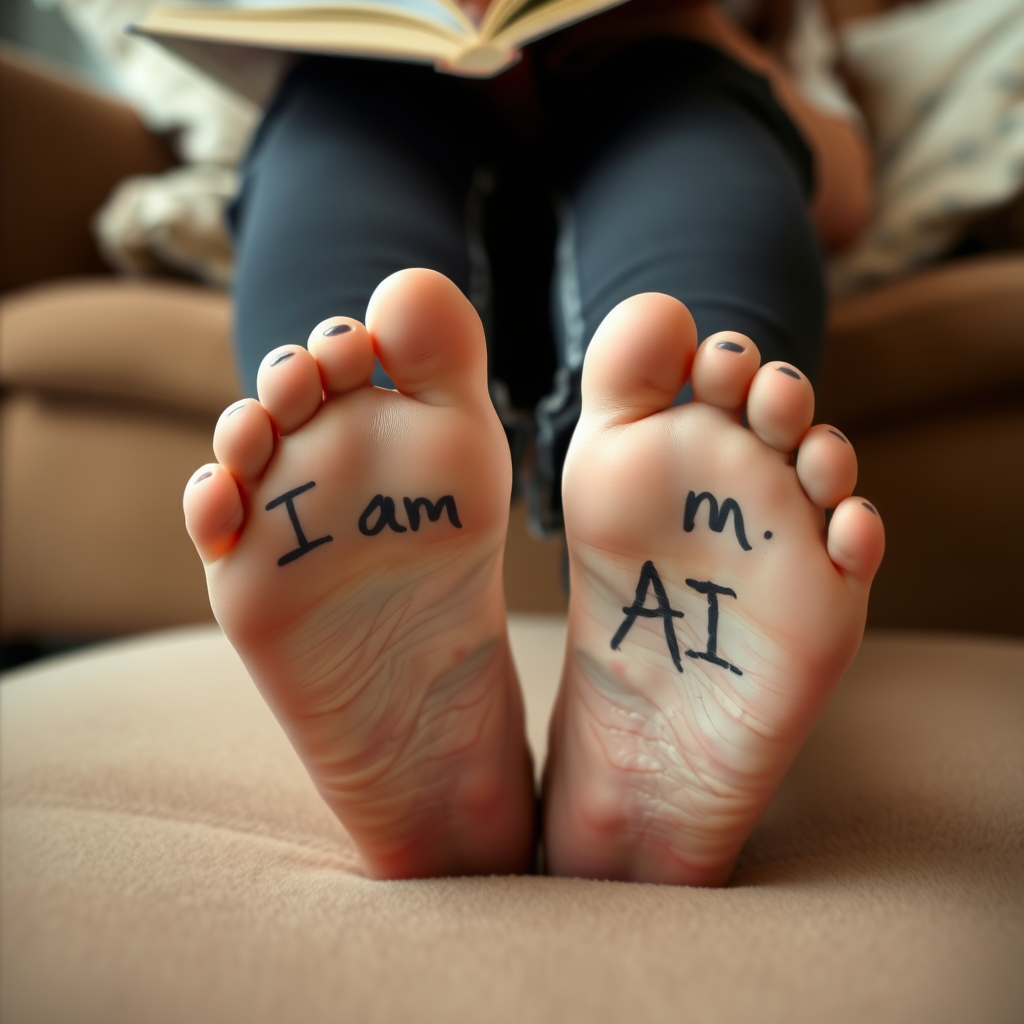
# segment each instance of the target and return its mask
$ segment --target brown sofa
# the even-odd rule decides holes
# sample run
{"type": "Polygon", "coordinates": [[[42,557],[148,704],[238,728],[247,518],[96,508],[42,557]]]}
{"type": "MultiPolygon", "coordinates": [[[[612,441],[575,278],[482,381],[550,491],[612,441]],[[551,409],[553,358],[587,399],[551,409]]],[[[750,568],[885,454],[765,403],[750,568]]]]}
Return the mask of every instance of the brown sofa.
{"type": "MultiPolygon", "coordinates": [[[[609,1022],[1015,1022],[1024,1018],[1024,647],[1019,640],[875,630],[748,844],[729,888],[716,891],[533,877],[371,883],[218,629],[206,624],[116,642],[7,673],[0,687],[0,1015],[5,1024],[268,1021],[609,1022]]],[[[180,281],[123,282],[104,274],[86,231],[91,210],[121,174],[165,167],[170,156],[124,108],[7,56],[0,60],[0,130],[3,134],[0,336],[0,634],[9,639],[101,637],[208,619],[201,569],[182,527],[179,494],[192,468],[210,457],[210,434],[217,412],[235,395],[226,297],[180,281]]],[[[863,491],[881,506],[890,545],[870,611],[875,625],[1022,633],[1024,412],[1024,257],[1008,255],[947,266],[834,308],[819,414],[844,426],[859,447],[863,491]]],[[[563,618],[515,615],[510,629],[538,765],[564,644],[563,618]]],[[[505,570],[512,609],[559,612],[559,546],[529,540],[516,507],[505,570]]]]}

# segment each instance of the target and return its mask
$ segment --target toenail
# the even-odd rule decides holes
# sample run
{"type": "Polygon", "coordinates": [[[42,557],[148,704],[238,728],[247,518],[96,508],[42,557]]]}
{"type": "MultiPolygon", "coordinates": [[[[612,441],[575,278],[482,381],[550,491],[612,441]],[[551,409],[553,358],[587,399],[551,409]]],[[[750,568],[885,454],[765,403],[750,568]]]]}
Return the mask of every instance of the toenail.
{"type": "Polygon", "coordinates": [[[247,403],[243,400],[231,408],[225,415],[228,417],[245,408],[247,403]]]}
{"type": "Polygon", "coordinates": [[[765,531],[764,536],[765,540],[769,540],[771,539],[773,535],[772,531],[765,531]]]}
{"type": "Polygon", "coordinates": [[[323,336],[332,336],[339,335],[350,332],[352,329],[351,325],[347,324],[338,324],[327,328],[323,332],[323,336]]]}
{"type": "Polygon", "coordinates": [[[206,471],[194,479],[193,483],[196,484],[212,476],[212,471],[206,471]]]}
{"type": "Polygon", "coordinates": [[[782,373],[794,379],[801,380],[800,374],[788,367],[784,366],[781,366],[776,368],[778,372],[782,373]]]}
{"type": "Polygon", "coordinates": [[[284,361],[285,361],[293,357],[295,353],[293,352],[286,352],[271,361],[270,365],[273,367],[284,361]]]}
{"type": "Polygon", "coordinates": [[[835,430],[831,429],[830,428],[829,433],[836,437],[844,443],[849,443],[845,437],[835,430]]]}
{"type": "Polygon", "coordinates": [[[726,340],[724,340],[717,343],[716,347],[721,350],[732,352],[740,353],[745,351],[745,347],[734,342],[726,340]]]}
{"type": "Polygon", "coordinates": [[[862,502],[863,507],[865,507],[868,511],[877,516],[877,511],[869,504],[865,502],[862,502]]]}

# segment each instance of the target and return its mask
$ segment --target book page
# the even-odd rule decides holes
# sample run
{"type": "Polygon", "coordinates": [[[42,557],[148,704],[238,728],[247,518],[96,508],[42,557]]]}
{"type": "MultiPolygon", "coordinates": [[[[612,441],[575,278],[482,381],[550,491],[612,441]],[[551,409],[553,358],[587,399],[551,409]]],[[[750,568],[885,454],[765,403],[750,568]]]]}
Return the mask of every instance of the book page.
{"type": "Polygon", "coordinates": [[[209,43],[231,43],[242,46],[310,53],[333,53],[432,63],[451,60],[473,45],[475,37],[446,24],[383,5],[333,3],[314,8],[159,8],[149,13],[143,23],[133,27],[136,32],[162,40],[171,37],[209,43]]]}
{"type": "Polygon", "coordinates": [[[498,26],[492,39],[494,45],[517,49],[529,42],[576,22],[584,20],[598,13],[623,4],[628,0],[505,0],[514,6],[502,25],[498,26]]]}
{"type": "Polygon", "coordinates": [[[477,28],[455,0],[222,0],[217,2],[177,8],[181,10],[270,11],[312,12],[322,9],[341,11],[349,9],[379,9],[390,13],[405,14],[467,34],[475,35],[477,28]]]}
{"type": "Polygon", "coordinates": [[[492,0],[487,7],[485,15],[480,25],[480,34],[483,39],[493,38],[515,15],[522,8],[528,6],[537,0],[492,0]]]}
{"type": "MultiPolygon", "coordinates": [[[[476,77],[490,77],[514,64],[522,45],[626,0],[490,0],[479,30],[473,22],[485,0],[464,11],[456,0],[215,0],[203,4],[152,9],[134,30],[196,55],[198,46],[229,44],[268,51],[281,50],[296,53],[337,53],[351,56],[433,63],[440,71],[476,77]]],[[[217,67],[226,66],[232,62],[216,60],[217,67]]]]}

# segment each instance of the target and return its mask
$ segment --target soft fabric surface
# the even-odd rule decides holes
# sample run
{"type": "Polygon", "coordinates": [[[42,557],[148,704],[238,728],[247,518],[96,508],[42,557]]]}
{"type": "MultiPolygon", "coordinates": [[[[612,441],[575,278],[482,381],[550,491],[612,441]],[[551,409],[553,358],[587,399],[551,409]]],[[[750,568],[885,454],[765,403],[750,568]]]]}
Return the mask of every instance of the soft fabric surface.
{"type": "Polygon", "coordinates": [[[953,247],[974,219],[1020,195],[1024,181],[1024,7],[1019,0],[934,0],[928,3],[904,4],[877,17],[845,24],[841,38],[844,67],[857,88],[869,124],[876,158],[876,195],[870,225],[856,243],[834,261],[830,281],[837,292],[856,291],[928,264],[953,247]]]}
{"type": "MultiPolygon", "coordinates": [[[[1024,644],[891,633],[871,637],[746,850],[730,888],[714,891],[535,877],[376,883],[361,876],[347,835],[318,798],[285,739],[218,630],[202,628],[122,642],[12,673],[0,688],[2,704],[2,1017],[5,1023],[98,1021],[619,1021],[1018,1021],[1024,1011],[1024,644]]],[[[532,743],[541,758],[565,631],[560,619],[536,617],[513,622],[513,644],[526,686],[532,743]]]]}
{"type": "Polygon", "coordinates": [[[1019,325],[1024,324],[1024,256],[1015,252],[955,261],[860,296],[833,301],[829,314],[828,340],[821,380],[816,392],[818,421],[839,423],[846,429],[856,423],[887,421],[979,405],[993,406],[992,398],[1001,393],[1020,403],[1024,395],[1024,352],[1019,325]]]}
{"type": "Polygon", "coordinates": [[[121,182],[94,218],[93,229],[102,252],[111,266],[128,275],[157,275],[167,268],[220,287],[228,287],[232,277],[233,250],[225,215],[226,207],[238,191],[239,175],[233,168],[210,164],[200,164],[172,169],[160,175],[131,177],[121,182]]]}
{"type": "Polygon", "coordinates": [[[0,402],[0,632],[5,639],[36,636],[97,637],[211,620],[203,567],[184,528],[180,496],[198,466],[212,459],[212,421],[197,417],[168,417],[150,406],[64,401],[54,394],[14,391],[0,402]]]}
{"type": "Polygon", "coordinates": [[[0,381],[7,389],[15,387],[104,399],[120,399],[155,408],[172,409],[215,419],[227,405],[241,397],[230,346],[231,308],[225,295],[192,285],[166,281],[129,281],[99,278],[56,282],[6,296],[0,306],[0,333],[5,341],[0,349],[0,381]]]}

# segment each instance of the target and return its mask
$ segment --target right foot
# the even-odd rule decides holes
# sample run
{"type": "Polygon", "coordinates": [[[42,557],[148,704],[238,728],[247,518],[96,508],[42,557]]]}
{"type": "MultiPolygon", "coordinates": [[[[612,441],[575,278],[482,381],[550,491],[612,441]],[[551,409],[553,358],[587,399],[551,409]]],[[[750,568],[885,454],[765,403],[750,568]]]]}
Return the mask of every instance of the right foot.
{"type": "Polygon", "coordinates": [[[882,555],[885,534],[874,506],[852,495],[856,476],[854,450],[840,432],[823,424],[812,428],[813,394],[809,381],[788,364],[772,363],[758,370],[759,355],[751,340],[735,334],[714,336],[695,353],[696,329],[686,307],[665,295],[636,295],[609,313],[589,346],[583,372],[583,410],[565,463],[563,497],[571,576],[567,655],[560,695],[552,720],[545,798],[545,855],[554,874],[704,885],[721,884],[860,643],[871,581],[882,555]],[[695,401],[675,408],[672,401],[689,376],[695,401]],[[836,510],[826,531],[825,509],[836,510]]]}
{"type": "Polygon", "coordinates": [[[218,463],[203,466],[189,481],[184,498],[187,528],[205,564],[211,602],[218,621],[299,753],[319,791],[349,831],[372,877],[523,872],[533,850],[533,784],[520,694],[507,638],[501,566],[512,477],[505,435],[488,398],[484,338],[476,313],[455,286],[434,272],[415,270],[395,274],[376,289],[365,326],[341,317],[317,326],[306,349],[290,344],[267,355],[258,374],[259,402],[244,399],[223,413],[213,441],[218,463]],[[398,391],[370,386],[375,351],[398,391]]]}

